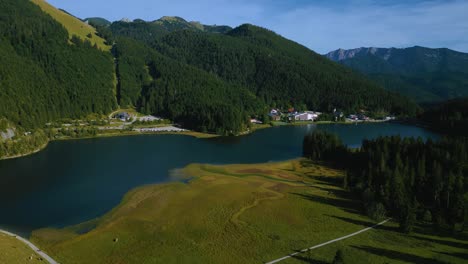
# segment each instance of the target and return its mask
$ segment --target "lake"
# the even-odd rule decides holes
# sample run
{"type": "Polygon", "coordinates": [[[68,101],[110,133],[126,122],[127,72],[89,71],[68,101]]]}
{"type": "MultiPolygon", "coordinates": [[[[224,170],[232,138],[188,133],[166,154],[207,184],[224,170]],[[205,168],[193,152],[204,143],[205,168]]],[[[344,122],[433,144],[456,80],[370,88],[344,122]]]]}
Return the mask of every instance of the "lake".
{"type": "Polygon", "coordinates": [[[358,147],[365,138],[370,139],[386,135],[400,135],[406,137],[438,138],[437,135],[421,128],[393,123],[357,124],[356,125],[332,124],[297,126],[286,126],[260,130],[247,136],[206,139],[199,139],[187,136],[175,135],[147,135],[51,142],[45,150],[37,154],[19,159],[0,161],[0,227],[24,234],[41,227],[62,227],[79,223],[101,216],[117,205],[128,191],[138,186],[172,181],[171,170],[182,168],[191,163],[231,164],[236,163],[259,163],[291,159],[301,157],[303,136],[314,129],[321,129],[338,134],[347,146],[358,147]]]}

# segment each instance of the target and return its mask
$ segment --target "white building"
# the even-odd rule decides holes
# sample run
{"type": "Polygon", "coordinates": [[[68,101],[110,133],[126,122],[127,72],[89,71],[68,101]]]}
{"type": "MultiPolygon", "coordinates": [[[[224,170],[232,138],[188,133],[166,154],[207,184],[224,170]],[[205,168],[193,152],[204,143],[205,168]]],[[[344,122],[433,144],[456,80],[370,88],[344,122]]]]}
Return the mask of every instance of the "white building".
{"type": "Polygon", "coordinates": [[[313,121],[317,119],[320,115],[322,113],[310,111],[306,111],[306,112],[297,113],[293,115],[295,121],[313,121]]]}

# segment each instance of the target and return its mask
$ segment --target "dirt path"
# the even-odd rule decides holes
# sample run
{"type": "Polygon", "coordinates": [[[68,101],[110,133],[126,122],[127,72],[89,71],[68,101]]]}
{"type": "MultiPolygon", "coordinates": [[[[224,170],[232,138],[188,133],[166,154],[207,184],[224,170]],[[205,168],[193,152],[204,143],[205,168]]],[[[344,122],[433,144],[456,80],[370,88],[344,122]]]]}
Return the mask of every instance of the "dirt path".
{"type": "Polygon", "coordinates": [[[50,264],[60,264],[57,262],[45,253],[43,252],[33,244],[29,241],[17,235],[7,231],[3,230],[0,229],[0,233],[2,233],[15,238],[19,240],[31,248],[36,254],[40,255],[43,259],[47,260],[50,264]]]}
{"type": "Polygon", "coordinates": [[[284,194],[269,189],[269,187],[272,187],[276,184],[266,183],[261,186],[261,188],[266,191],[264,192],[271,193],[275,196],[271,196],[262,198],[255,199],[253,203],[244,207],[243,207],[238,211],[231,217],[231,221],[235,224],[243,224],[246,223],[238,219],[246,210],[256,207],[261,201],[270,200],[275,200],[280,199],[284,197],[284,194]]]}
{"type": "Polygon", "coordinates": [[[389,218],[375,225],[361,230],[345,236],[335,239],[307,248],[296,252],[278,259],[265,263],[267,264],[271,264],[278,263],[289,258],[293,257],[297,255],[320,247],[346,239],[359,234],[370,230],[376,227],[384,224],[390,220],[390,218],[389,218]]]}

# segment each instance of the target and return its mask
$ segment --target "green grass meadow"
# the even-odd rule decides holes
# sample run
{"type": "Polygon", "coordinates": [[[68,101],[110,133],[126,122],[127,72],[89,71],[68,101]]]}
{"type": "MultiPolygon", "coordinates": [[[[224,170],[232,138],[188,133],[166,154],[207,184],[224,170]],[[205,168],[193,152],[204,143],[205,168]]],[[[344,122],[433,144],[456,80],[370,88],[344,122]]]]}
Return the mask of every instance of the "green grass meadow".
{"type": "MultiPolygon", "coordinates": [[[[361,214],[361,205],[355,197],[339,186],[343,172],[304,160],[294,160],[285,162],[248,165],[233,165],[219,166],[194,164],[182,169],[183,175],[193,178],[187,183],[180,182],[137,188],[126,195],[121,204],[102,218],[80,225],[63,229],[44,229],[33,232],[32,240],[62,263],[264,263],[284,256],[293,252],[349,234],[375,224],[372,220],[361,214]]],[[[428,228],[420,226],[419,233],[407,234],[398,233],[397,223],[389,222],[383,226],[342,241],[300,254],[281,263],[331,263],[338,249],[342,249],[347,263],[466,263],[468,244],[466,240],[427,234],[428,228]]]]}

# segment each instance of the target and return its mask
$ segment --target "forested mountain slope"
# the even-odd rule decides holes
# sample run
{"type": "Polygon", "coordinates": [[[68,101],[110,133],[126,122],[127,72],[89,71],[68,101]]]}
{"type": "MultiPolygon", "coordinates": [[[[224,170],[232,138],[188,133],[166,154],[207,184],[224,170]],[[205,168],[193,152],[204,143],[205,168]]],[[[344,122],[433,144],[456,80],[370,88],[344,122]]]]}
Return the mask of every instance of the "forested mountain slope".
{"type": "Polygon", "coordinates": [[[69,33],[65,28],[49,15],[43,12],[38,6],[27,0],[0,0],[0,117],[4,117],[18,125],[25,127],[42,127],[46,122],[64,117],[78,118],[91,113],[107,113],[116,107],[113,80],[114,64],[111,54],[93,47],[89,41],[83,41],[77,37],[69,38],[69,33]]]}
{"type": "Polygon", "coordinates": [[[410,97],[419,102],[428,102],[441,101],[461,97],[468,96],[468,54],[446,49],[433,49],[421,47],[411,47],[413,48],[399,49],[393,48],[389,49],[383,48],[363,48],[348,50],[337,50],[329,53],[325,56],[334,61],[338,62],[364,74],[382,85],[389,90],[397,92],[410,97]]]}
{"type": "Polygon", "coordinates": [[[468,97],[465,98],[453,99],[435,106],[429,110],[425,111],[421,118],[425,124],[434,129],[438,131],[446,134],[462,136],[468,136],[468,97]]]}
{"type": "MultiPolygon", "coordinates": [[[[177,30],[169,34],[152,37],[147,34],[134,31],[122,35],[145,43],[154,50],[181,63],[188,64],[217,77],[230,84],[248,88],[253,94],[268,106],[308,108],[326,111],[330,111],[336,108],[348,111],[355,111],[359,109],[367,109],[373,111],[381,110],[398,114],[415,114],[418,110],[415,104],[403,97],[387,92],[380,87],[348,69],[332,62],[298,44],[283,38],[268,30],[251,25],[243,25],[225,34],[212,34],[190,30],[177,30]]],[[[121,36],[120,24],[114,24],[110,27],[115,36],[121,36]]],[[[132,103],[137,103],[136,97],[130,96],[132,103]]],[[[122,98],[127,96],[123,93],[122,98]]]]}
{"type": "Polygon", "coordinates": [[[236,134],[245,130],[251,117],[267,114],[269,107],[292,107],[325,111],[333,110],[356,111],[362,109],[404,115],[413,115],[419,110],[415,104],[403,97],[390,93],[348,69],[330,61],[302,46],[265,29],[251,25],[243,25],[234,29],[223,26],[206,26],[174,17],[165,17],[155,21],[116,22],[109,26],[97,25],[99,32],[95,35],[77,36],[82,28],[89,27],[85,23],[48,5],[41,0],[35,0],[42,8],[26,0],[0,0],[2,4],[0,26],[1,37],[0,44],[0,73],[1,77],[0,114],[20,127],[43,127],[46,122],[65,117],[78,118],[93,113],[107,113],[119,105],[123,107],[132,106],[143,112],[159,115],[173,120],[189,128],[226,134],[236,134]],[[104,52],[89,40],[104,37],[101,43],[115,43],[111,53],[104,52]],[[62,20],[63,16],[74,19],[71,27],[68,20],[62,20]],[[118,78],[118,86],[114,87],[114,73],[118,78]],[[48,11],[52,16],[43,12],[41,8],[48,11]]]}
{"type": "Polygon", "coordinates": [[[196,68],[164,56],[141,43],[127,38],[117,38],[114,52],[119,61],[117,71],[120,81],[118,97],[120,105],[136,105],[143,113],[151,113],[164,116],[182,124],[186,127],[206,132],[207,131],[216,132],[220,134],[236,134],[245,130],[251,114],[266,112],[268,108],[249,91],[243,87],[227,83],[213,75],[196,68]]]}

